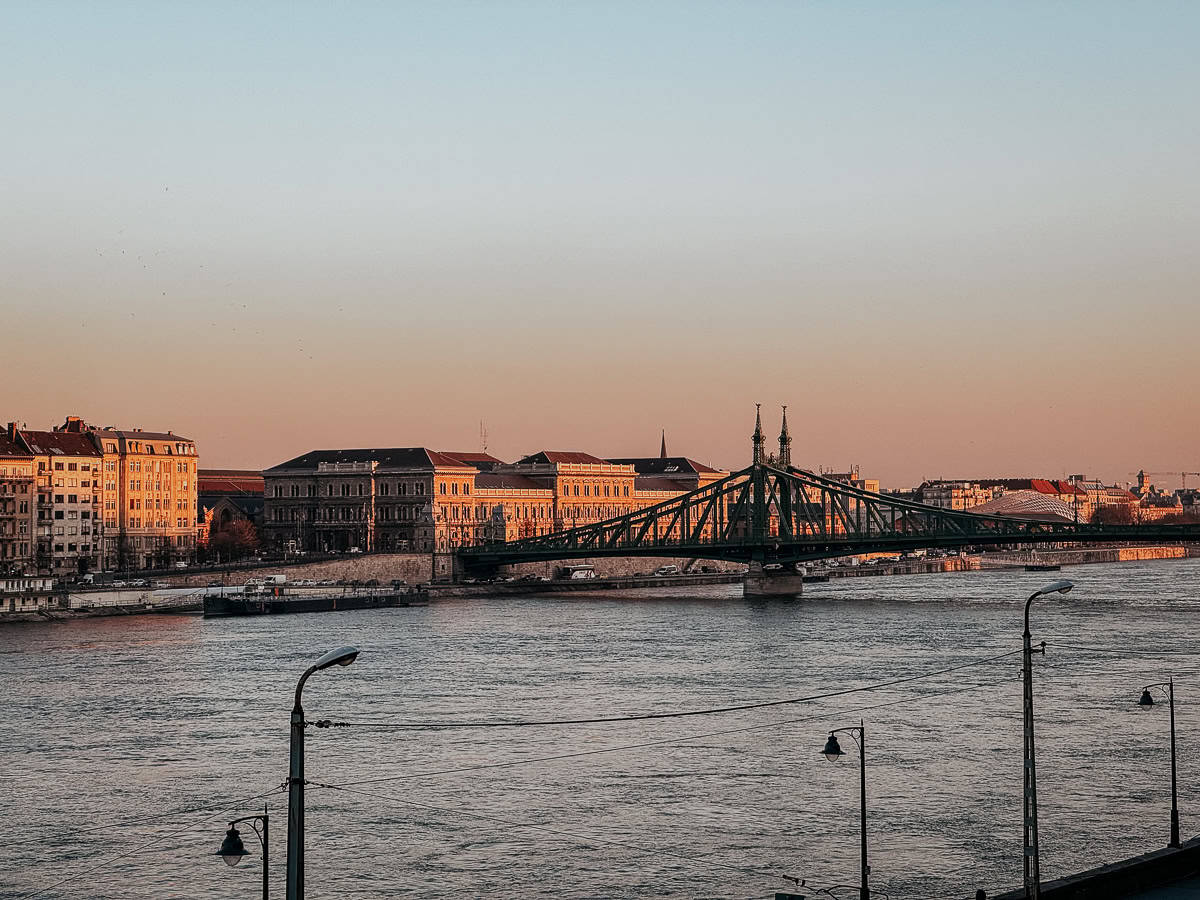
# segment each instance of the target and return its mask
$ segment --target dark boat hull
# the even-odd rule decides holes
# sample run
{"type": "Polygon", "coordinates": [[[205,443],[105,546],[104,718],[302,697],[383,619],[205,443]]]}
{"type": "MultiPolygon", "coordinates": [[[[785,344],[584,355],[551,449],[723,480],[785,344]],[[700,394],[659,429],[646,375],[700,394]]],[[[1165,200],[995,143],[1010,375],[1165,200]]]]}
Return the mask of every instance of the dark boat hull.
{"type": "Polygon", "coordinates": [[[428,604],[428,595],[423,593],[390,593],[322,595],[318,596],[280,596],[262,595],[206,596],[204,601],[203,617],[225,617],[285,614],[402,607],[428,604]]]}

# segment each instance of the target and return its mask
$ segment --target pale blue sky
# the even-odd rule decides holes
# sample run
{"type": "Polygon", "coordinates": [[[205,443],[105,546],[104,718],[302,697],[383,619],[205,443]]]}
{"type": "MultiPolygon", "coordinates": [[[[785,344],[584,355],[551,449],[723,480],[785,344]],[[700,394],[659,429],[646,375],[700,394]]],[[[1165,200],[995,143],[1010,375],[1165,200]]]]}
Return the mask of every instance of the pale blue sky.
{"type": "Polygon", "coordinates": [[[5,4],[0,13],[0,267],[10,362],[27,373],[44,364],[49,334],[59,350],[52,373],[20,376],[3,412],[43,426],[69,412],[118,424],[171,427],[195,437],[213,465],[266,465],[314,446],[381,443],[473,448],[482,417],[501,456],[553,445],[615,455],[653,451],[662,425],[678,450],[724,465],[742,464],[753,401],[790,402],[806,426],[800,454],[805,465],[857,463],[892,484],[940,474],[1099,472],[1114,478],[1139,467],[1200,469],[1195,401],[1200,334],[1197,282],[1200,5],[1193,3],[495,3],[459,4],[5,4]]]}

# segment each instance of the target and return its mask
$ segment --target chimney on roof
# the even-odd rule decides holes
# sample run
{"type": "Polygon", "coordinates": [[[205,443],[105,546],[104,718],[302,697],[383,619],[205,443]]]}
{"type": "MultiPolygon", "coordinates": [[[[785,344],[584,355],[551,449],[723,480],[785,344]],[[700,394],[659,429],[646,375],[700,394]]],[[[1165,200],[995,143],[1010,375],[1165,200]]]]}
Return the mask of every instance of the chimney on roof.
{"type": "Polygon", "coordinates": [[[9,440],[16,443],[18,428],[16,422],[9,422],[7,425],[7,435],[9,440]]]}
{"type": "Polygon", "coordinates": [[[60,430],[64,432],[75,433],[82,433],[84,429],[82,419],[77,416],[67,416],[63,425],[60,430]]]}

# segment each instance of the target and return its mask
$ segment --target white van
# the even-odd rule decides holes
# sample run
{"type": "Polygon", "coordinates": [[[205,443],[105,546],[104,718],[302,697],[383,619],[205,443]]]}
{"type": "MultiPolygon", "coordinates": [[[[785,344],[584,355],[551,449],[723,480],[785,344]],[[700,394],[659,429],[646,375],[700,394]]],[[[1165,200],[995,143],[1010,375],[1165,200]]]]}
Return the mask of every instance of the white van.
{"type": "Polygon", "coordinates": [[[677,576],[681,574],[677,566],[673,565],[664,565],[655,570],[654,575],[659,577],[668,576],[677,576]]]}
{"type": "Polygon", "coordinates": [[[563,578],[570,580],[576,580],[593,579],[597,577],[592,565],[572,565],[562,567],[561,573],[563,578]]]}

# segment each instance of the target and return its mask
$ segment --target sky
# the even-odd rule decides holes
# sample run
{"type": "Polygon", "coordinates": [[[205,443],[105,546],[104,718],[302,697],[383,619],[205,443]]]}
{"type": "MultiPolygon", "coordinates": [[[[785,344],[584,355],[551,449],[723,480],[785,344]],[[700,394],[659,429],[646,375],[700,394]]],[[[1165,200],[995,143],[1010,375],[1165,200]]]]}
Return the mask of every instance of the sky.
{"type": "Polygon", "coordinates": [[[890,487],[941,477],[1091,474],[1125,482],[1136,471],[1200,471],[1200,252],[1199,4],[1188,2],[836,3],[832,2],[362,3],[5,3],[0,20],[0,290],[4,367],[0,419],[46,428],[72,413],[96,424],[176,431],[197,440],[203,466],[263,468],[313,448],[383,446],[478,450],[483,421],[490,451],[507,460],[542,449],[583,449],[601,456],[656,455],[664,427],[670,451],[729,469],[748,464],[755,401],[774,439],[780,404],[788,404],[797,464],[843,470],[852,463],[890,487]]]}

